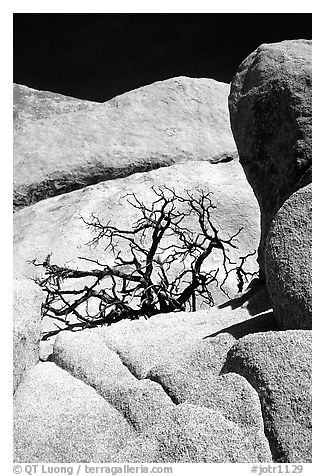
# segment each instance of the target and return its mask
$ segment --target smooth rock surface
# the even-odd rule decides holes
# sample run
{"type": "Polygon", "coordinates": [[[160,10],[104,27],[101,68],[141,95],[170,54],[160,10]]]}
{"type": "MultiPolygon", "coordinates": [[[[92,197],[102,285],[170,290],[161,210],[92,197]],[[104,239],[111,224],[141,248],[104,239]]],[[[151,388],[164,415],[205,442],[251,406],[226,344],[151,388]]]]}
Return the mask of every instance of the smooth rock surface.
{"type": "Polygon", "coordinates": [[[312,121],[311,110],[312,106],[311,89],[311,40],[291,40],[272,44],[263,44],[252,53],[241,63],[232,82],[229,103],[231,126],[237,146],[242,166],[258,200],[261,211],[261,240],[259,252],[259,260],[262,278],[264,276],[264,246],[267,232],[275,214],[284,202],[293,192],[311,182],[311,141],[312,121]]]}
{"type": "Polygon", "coordinates": [[[311,329],[312,325],[312,188],[311,184],[294,193],[284,204],[276,215],[271,225],[266,242],[265,260],[267,284],[275,317],[281,329],[311,329]]]}
{"type": "Polygon", "coordinates": [[[266,436],[270,444],[273,460],[277,462],[306,463],[311,462],[312,427],[311,402],[311,331],[297,330],[259,333],[248,335],[239,340],[230,350],[222,372],[235,372],[246,378],[256,391],[260,398],[266,436]]]}
{"type": "Polygon", "coordinates": [[[237,156],[236,147],[231,133],[227,103],[230,85],[209,79],[179,77],[155,83],[121,95],[104,103],[96,104],[39,91],[31,90],[20,85],[16,86],[18,125],[14,135],[14,205],[16,209],[29,205],[45,198],[82,188],[88,185],[119,177],[124,177],[136,172],[145,171],[184,161],[203,160],[214,162],[237,156]]]}
{"type": "Polygon", "coordinates": [[[13,391],[15,392],[20,382],[24,377],[27,370],[38,363],[40,350],[41,322],[41,307],[44,297],[44,295],[39,286],[30,280],[15,279],[13,289],[14,292],[13,297],[13,391]]]}
{"type": "Polygon", "coordinates": [[[47,463],[93,462],[104,463],[110,462],[112,455],[116,453],[116,448],[123,448],[135,432],[117,410],[108,403],[92,388],[73,377],[52,362],[38,364],[29,371],[25,379],[16,391],[14,401],[14,462],[47,463]]]}

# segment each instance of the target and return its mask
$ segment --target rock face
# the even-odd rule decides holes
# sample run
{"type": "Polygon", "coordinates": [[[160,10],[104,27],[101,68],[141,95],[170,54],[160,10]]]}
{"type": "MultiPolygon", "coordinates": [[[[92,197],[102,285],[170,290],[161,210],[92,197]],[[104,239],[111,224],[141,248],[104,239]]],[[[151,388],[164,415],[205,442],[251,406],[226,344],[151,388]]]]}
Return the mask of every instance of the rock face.
{"type": "Polygon", "coordinates": [[[80,333],[63,332],[56,338],[52,359],[55,363],[73,375],[92,387],[124,416],[130,425],[140,432],[160,421],[164,420],[166,412],[173,405],[171,400],[159,385],[149,380],[140,381],[132,375],[116,353],[108,348],[98,334],[85,331],[80,333]]]}
{"type": "Polygon", "coordinates": [[[97,103],[70,97],[59,94],[46,91],[40,91],[18,84],[14,84],[13,89],[13,104],[14,126],[14,130],[23,130],[23,128],[32,122],[45,119],[61,114],[79,111],[97,105],[97,103]]]}
{"type": "Polygon", "coordinates": [[[215,376],[219,374],[227,355],[227,353],[236,340],[230,335],[226,333],[206,340],[195,340],[190,345],[188,342],[186,346],[180,347],[181,351],[172,358],[165,354],[164,360],[152,366],[146,376],[152,380],[159,383],[173,400],[177,404],[187,401],[191,403],[198,404],[198,402],[211,408],[211,401],[214,401],[215,380],[215,376]]]}
{"type": "Polygon", "coordinates": [[[129,440],[123,448],[110,457],[116,462],[268,462],[272,460],[268,443],[265,437],[260,404],[257,393],[243,377],[235,374],[218,375],[226,359],[226,352],[236,340],[224,329],[230,324],[243,322],[249,313],[243,308],[232,311],[223,310],[167,314],[136,322],[124,321],[113,326],[75,333],[63,332],[56,339],[51,360],[75,377],[94,388],[101,396],[119,411],[138,433],[129,440]],[[202,339],[217,329],[225,331],[218,336],[202,339]],[[166,382],[166,371],[174,362],[174,373],[168,373],[168,386],[166,382]]]}
{"type": "Polygon", "coordinates": [[[267,284],[275,316],[281,329],[311,329],[312,323],[312,212],[312,186],[308,185],[294,193],[284,204],[276,215],[269,231],[266,243],[265,258],[267,284]]]}
{"type": "Polygon", "coordinates": [[[204,387],[209,385],[209,380],[219,374],[228,351],[236,340],[227,330],[230,326],[242,323],[251,316],[245,307],[234,310],[213,308],[205,311],[198,311],[194,313],[180,312],[156,315],[147,320],[129,321],[122,321],[112,326],[96,328],[91,331],[99,334],[109,348],[118,353],[124,365],[139,379],[147,378],[153,373],[169,380],[170,384],[165,390],[171,389],[173,398],[176,402],[183,402],[184,398],[200,394],[199,386],[204,391],[204,387]]]}
{"type": "Polygon", "coordinates": [[[106,180],[127,176],[133,173],[191,160],[206,160],[214,163],[237,155],[236,147],[231,133],[227,103],[229,85],[209,79],[199,79],[180,77],[156,83],[124,94],[104,103],[95,104],[45,92],[36,91],[19,85],[15,86],[16,114],[16,130],[14,136],[14,207],[20,208],[46,198],[106,180]]]}
{"type": "MultiPolygon", "coordinates": [[[[308,58],[310,43],[302,40],[262,46],[242,63],[232,85],[230,108],[244,172],[238,160],[228,121],[226,102],[228,86],[211,80],[176,78],[130,92],[101,105],[15,85],[15,206],[20,209],[14,215],[14,269],[16,277],[14,321],[14,462],[173,463],[226,463],[311,462],[311,330],[279,330],[294,327],[309,329],[311,320],[310,271],[310,212],[311,186],[307,186],[310,161],[310,75],[308,58]],[[167,185],[179,195],[200,189],[212,193],[211,219],[224,240],[242,230],[227,253],[233,264],[260,246],[261,278],[264,272],[264,247],[266,232],[270,229],[266,251],[267,288],[263,280],[256,279],[239,295],[236,272],[232,272],[225,287],[232,298],[228,302],[216,284],[212,292],[220,306],[193,312],[176,312],[75,332],[63,331],[42,349],[40,363],[40,304],[43,297],[37,286],[25,279],[45,271],[26,262],[30,260],[44,261],[51,252],[51,263],[73,268],[94,269],[99,263],[116,266],[115,257],[107,252],[105,239],[91,249],[87,244],[95,236],[83,221],[94,215],[101,221],[128,230],[142,215],[124,199],[128,191],[148,206],[157,198],[153,188],[167,185]],[[244,173],[255,190],[262,214],[262,238],[259,229],[259,206],[244,173]]],[[[188,215],[182,225],[197,235],[201,230],[188,215]]],[[[214,255],[207,264],[210,270],[220,267],[220,257],[214,255]]],[[[256,257],[249,257],[246,271],[257,272],[256,257]]],[[[54,330],[53,320],[42,319],[42,331],[54,330]]],[[[164,244],[167,251],[176,237],[167,237],[164,244]]],[[[124,257],[128,247],[121,240],[118,245],[124,257]]],[[[225,278],[220,270],[219,283],[225,278]]]]}
{"type": "Polygon", "coordinates": [[[273,460],[277,462],[311,462],[311,427],[312,423],[311,416],[311,331],[297,331],[262,332],[243,337],[232,347],[228,354],[223,373],[235,372],[245,377],[257,392],[260,398],[266,435],[270,444],[273,460]]]}
{"type": "Polygon", "coordinates": [[[233,422],[246,430],[253,429],[260,433],[263,428],[263,421],[261,413],[260,401],[256,392],[243,376],[234,373],[229,373],[210,380],[209,392],[202,385],[195,399],[191,396],[185,401],[194,404],[199,405],[216,410],[221,412],[226,419],[233,422]]]}
{"type": "Polygon", "coordinates": [[[164,463],[217,463],[272,462],[269,447],[262,430],[258,430],[252,428],[248,431],[228,420],[219,412],[207,408],[185,403],[177,406],[170,412],[170,424],[163,427],[158,426],[148,433],[142,435],[130,442],[127,448],[123,448],[114,458],[114,462],[125,462],[136,463],[141,462],[164,463]]]}
{"type": "Polygon", "coordinates": [[[25,375],[29,368],[38,363],[40,350],[41,320],[41,307],[44,296],[40,288],[30,280],[19,280],[14,280],[13,315],[13,391],[15,392],[18,385],[25,375]]]}
{"type": "MultiPolygon", "coordinates": [[[[43,261],[48,253],[52,252],[52,263],[63,265],[94,268],[93,263],[81,262],[78,257],[96,258],[113,266],[115,260],[105,249],[105,240],[94,249],[86,245],[94,236],[79,217],[90,220],[92,212],[105,223],[109,221],[117,226],[129,228],[140,216],[139,211],[130,206],[123,198],[128,191],[134,192],[138,198],[148,205],[158,197],[154,195],[152,188],[166,184],[183,196],[185,190],[205,189],[213,193],[212,199],[217,206],[212,212],[212,220],[220,228],[220,235],[226,239],[243,227],[242,232],[238,235],[236,244],[239,249],[229,249],[229,255],[233,261],[238,262],[237,258],[257,249],[259,238],[259,218],[258,205],[239,163],[235,161],[227,163],[213,164],[202,162],[175,165],[146,173],[136,174],[126,178],[105,182],[43,201],[14,213],[14,267],[16,276],[25,277],[33,276],[41,270],[29,264],[27,260],[36,259],[43,261]]],[[[232,294],[238,291],[236,273],[231,273],[226,288],[232,294]]],[[[257,270],[256,255],[247,260],[247,269],[252,272],[257,270]]],[[[209,262],[213,270],[220,266],[219,256],[215,255],[209,262]]],[[[217,302],[227,298],[216,288],[217,302]]],[[[190,229],[198,230],[198,225],[191,220],[188,224],[190,229]]],[[[121,241],[121,251],[125,253],[129,249],[121,241]]],[[[221,280],[223,275],[220,270],[221,280]]]]}
{"type": "Polygon", "coordinates": [[[78,332],[63,332],[57,337],[50,362],[40,363],[31,369],[16,391],[14,409],[15,462],[133,462],[137,463],[186,462],[271,462],[272,458],[268,442],[264,434],[262,414],[257,393],[242,376],[231,373],[219,377],[219,373],[226,360],[226,352],[237,340],[226,332],[230,325],[239,324],[247,319],[248,310],[244,307],[231,311],[227,309],[204,311],[193,313],[171,313],[140,321],[123,321],[113,326],[78,332]],[[175,359],[175,373],[168,375],[170,386],[166,388],[151,379],[153,370],[164,382],[165,376],[158,369],[164,370],[175,359]],[[192,358],[182,373],[183,389],[177,372],[192,354],[192,358]],[[169,389],[175,393],[175,402],[183,402],[176,406],[169,394],[169,389]],[[222,331],[214,338],[213,331],[222,331]]]}
{"type": "Polygon", "coordinates": [[[264,246],[267,232],[274,215],[288,197],[299,188],[308,184],[311,180],[311,95],[311,41],[303,40],[296,40],[270,44],[263,44],[242,62],[232,82],[229,103],[232,130],[237,145],[241,163],[258,200],[261,211],[261,240],[259,252],[259,260],[261,271],[261,277],[264,277],[264,246]]]}
{"type": "Polygon", "coordinates": [[[81,462],[110,462],[116,447],[122,448],[134,434],[134,431],[119,412],[107,402],[92,388],[73,377],[53,363],[38,363],[29,371],[24,381],[17,389],[14,400],[14,445],[15,449],[14,462],[21,462],[41,463],[48,462],[62,463],[81,462]]]}

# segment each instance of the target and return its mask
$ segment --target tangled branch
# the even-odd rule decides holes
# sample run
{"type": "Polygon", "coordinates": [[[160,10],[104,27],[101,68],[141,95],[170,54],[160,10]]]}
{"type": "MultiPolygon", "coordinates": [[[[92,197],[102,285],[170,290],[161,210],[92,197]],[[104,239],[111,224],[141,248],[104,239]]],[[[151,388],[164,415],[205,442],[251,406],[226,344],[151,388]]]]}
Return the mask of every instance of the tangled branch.
{"type": "Polygon", "coordinates": [[[129,229],[120,228],[110,223],[104,224],[94,213],[89,221],[82,219],[86,226],[92,230],[94,237],[87,245],[92,246],[105,241],[105,249],[114,259],[114,267],[91,258],[80,257],[79,259],[95,265],[93,270],[82,270],[51,264],[51,253],[43,262],[31,261],[36,266],[40,266],[45,269],[44,277],[34,279],[47,294],[43,307],[43,315],[52,318],[56,323],[56,328],[42,336],[45,340],[64,329],[77,330],[115,323],[123,319],[131,319],[148,318],[156,314],[188,309],[195,311],[199,302],[210,306],[214,305],[212,287],[217,286],[227,295],[225,284],[231,273],[236,273],[238,284],[238,290],[242,291],[244,285],[255,273],[245,272],[244,266],[247,259],[256,252],[240,257],[239,265],[231,261],[229,254],[230,248],[237,249],[236,241],[243,228],[228,238],[222,237],[212,220],[212,212],[216,207],[211,200],[211,193],[200,190],[193,192],[186,191],[184,196],[179,196],[172,187],[151,187],[156,198],[150,206],[142,202],[134,193],[128,194],[124,197],[131,206],[138,211],[139,217],[129,229]],[[205,270],[206,260],[214,253],[218,253],[221,268],[205,270]],[[190,229],[189,222],[195,222],[199,224],[199,232],[190,229]],[[127,245],[127,252],[122,253],[120,244],[127,245]],[[218,276],[222,269],[224,278],[219,283],[218,276]],[[76,279],[79,286],[76,290],[76,279]]]}

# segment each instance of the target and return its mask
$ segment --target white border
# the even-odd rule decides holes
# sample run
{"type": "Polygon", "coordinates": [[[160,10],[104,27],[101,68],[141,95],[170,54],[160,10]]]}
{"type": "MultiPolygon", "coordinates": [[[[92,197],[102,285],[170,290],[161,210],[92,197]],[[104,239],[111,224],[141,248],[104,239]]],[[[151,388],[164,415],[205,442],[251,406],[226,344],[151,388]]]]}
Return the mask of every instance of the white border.
{"type": "MultiPolygon", "coordinates": [[[[0,348],[2,412],[1,445],[5,465],[1,472],[5,474],[12,474],[12,411],[12,365],[12,238],[13,234],[11,209],[12,195],[12,36],[12,13],[131,13],[266,13],[313,13],[313,154],[314,158],[313,213],[313,254],[314,258],[313,281],[314,304],[313,309],[314,322],[313,343],[313,425],[313,465],[306,465],[303,474],[321,474],[321,465],[324,460],[323,438],[324,426],[323,409],[324,389],[323,385],[324,371],[323,341],[325,333],[323,331],[325,314],[322,301],[325,283],[324,260],[324,197],[322,193],[324,177],[323,141],[324,133],[324,78],[323,71],[324,45],[324,17],[320,1],[280,1],[264,2],[242,1],[221,2],[200,0],[199,2],[159,0],[146,1],[122,1],[114,2],[93,0],[89,2],[58,0],[54,2],[26,1],[7,2],[1,6],[0,18],[1,44],[1,107],[2,145],[1,149],[2,181],[0,193],[2,231],[1,236],[1,256],[2,272],[0,273],[2,336],[0,348]]],[[[172,465],[178,467],[174,474],[186,474],[198,471],[208,474],[238,474],[242,475],[249,474],[251,465],[200,464],[196,465],[172,465]]]]}

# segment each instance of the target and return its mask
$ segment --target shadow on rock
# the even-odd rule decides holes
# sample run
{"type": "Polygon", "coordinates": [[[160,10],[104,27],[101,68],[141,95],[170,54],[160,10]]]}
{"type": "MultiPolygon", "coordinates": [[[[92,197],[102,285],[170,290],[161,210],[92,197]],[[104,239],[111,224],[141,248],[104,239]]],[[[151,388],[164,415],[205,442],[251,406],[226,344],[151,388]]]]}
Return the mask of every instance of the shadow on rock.
{"type": "Polygon", "coordinates": [[[252,334],[260,332],[273,331],[279,330],[278,325],[274,317],[273,310],[268,311],[248,320],[231,326],[223,329],[213,334],[204,337],[204,339],[215,337],[222,333],[227,333],[232,335],[235,339],[239,339],[249,334],[252,334]]]}
{"type": "Polygon", "coordinates": [[[273,311],[266,285],[258,279],[254,279],[245,292],[235,298],[228,301],[218,306],[219,309],[223,309],[229,306],[232,310],[240,308],[245,308],[253,317],[242,322],[237,323],[226,328],[220,329],[218,332],[205,336],[204,339],[215,337],[222,333],[226,333],[231,334],[234,338],[238,339],[246,335],[280,329],[274,317],[273,311]]]}
{"type": "Polygon", "coordinates": [[[260,313],[270,310],[272,307],[267,288],[264,282],[262,282],[256,277],[250,284],[247,290],[234,298],[218,306],[219,310],[227,307],[231,307],[231,309],[236,309],[240,307],[245,307],[249,313],[249,314],[253,316],[260,313]]]}

